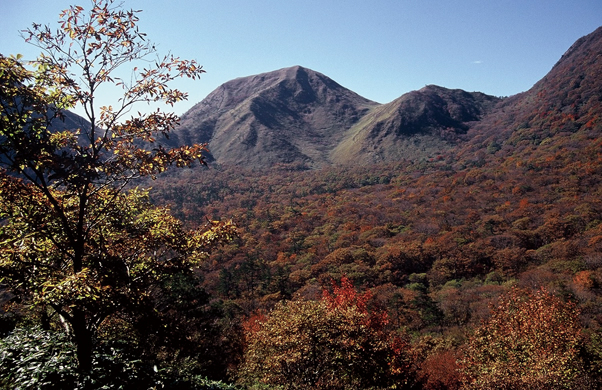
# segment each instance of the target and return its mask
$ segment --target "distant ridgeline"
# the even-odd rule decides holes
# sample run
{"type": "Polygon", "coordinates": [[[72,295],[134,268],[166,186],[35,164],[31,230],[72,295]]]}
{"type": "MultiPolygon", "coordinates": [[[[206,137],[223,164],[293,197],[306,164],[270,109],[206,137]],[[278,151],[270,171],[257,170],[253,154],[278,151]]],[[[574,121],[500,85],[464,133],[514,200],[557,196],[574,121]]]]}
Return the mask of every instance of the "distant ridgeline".
{"type": "Polygon", "coordinates": [[[420,90],[407,93],[387,104],[379,104],[364,98],[340,85],[323,74],[298,66],[233,80],[223,84],[183,115],[181,124],[168,141],[173,145],[207,142],[213,158],[219,165],[237,165],[249,167],[268,167],[277,163],[296,164],[311,168],[334,165],[365,164],[396,161],[402,159],[418,161],[434,157],[438,153],[451,153],[488,147],[500,148],[519,137],[543,137],[550,127],[574,131],[596,128],[598,122],[600,95],[602,86],[600,52],[602,45],[602,30],[598,29],[575,43],[546,76],[528,91],[503,99],[476,92],[453,90],[431,85],[420,90]]]}
{"type": "MultiPolygon", "coordinates": [[[[288,164],[304,168],[387,163],[403,160],[418,162],[436,158],[443,153],[456,155],[458,159],[479,160],[478,154],[507,149],[508,145],[516,146],[519,139],[543,140],[560,132],[596,131],[600,129],[600,103],[602,86],[600,53],[602,49],[602,27],[578,40],[561,58],[548,74],[528,91],[503,99],[478,92],[469,92],[432,85],[405,94],[389,103],[380,104],[364,98],[322,74],[300,66],[296,66],[262,74],[240,78],[224,83],[182,116],[180,124],[165,142],[173,147],[208,142],[210,153],[209,160],[222,166],[231,165],[258,168],[270,167],[276,164],[288,164]]],[[[74,126],[79,117],[68,112],[65,122],[56,125],[67,127],[74,126]]]]}

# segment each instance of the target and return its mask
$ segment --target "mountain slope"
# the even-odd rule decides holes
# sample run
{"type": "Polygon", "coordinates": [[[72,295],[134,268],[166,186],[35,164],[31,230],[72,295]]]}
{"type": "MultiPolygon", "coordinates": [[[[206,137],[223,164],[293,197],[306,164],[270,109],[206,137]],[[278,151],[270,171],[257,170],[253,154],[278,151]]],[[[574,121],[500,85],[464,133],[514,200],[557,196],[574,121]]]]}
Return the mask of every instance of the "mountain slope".
{"type": "Polygon", "coordinates": [[[63,111],[63,118],[56,118],[51,122],[50,127],[52,131],[74,130],[79,128],[82,129],[88,129],[90,126],[90,122],[77,114],[70,111],[63,111]]]}
{"type": "Polygon", "coordinates": [[[437,86],[431,85],[417,91],[412,91],[389,103],[373,109],[348,131],[344,140],[333,152],[332,160],[339,163],[352,163],[358,160],[365,164],[398,160],[402,158],[415,158],[424,157],[432,151],[439,152],[453,147],[457,135],[466,133],[470,124],[481,119],[501,99],[476,92],[471,93],[458,89],[452,90],[437,86]]]}
{"type": "Polygon", "coordinates": [[[591,145],[593,139],[599,138],[602,132],[602,27],[576,41],[553,67],[550,72],[526,92],[510,97],[497,106],[492,112],[469,131],[470,139],[460,152],[463,158],[469,159],[493,144],[497,158],[504,158],[510,155],[522,158],[547,154],[554,155],[560,148],[583,149],[591,145]]]}
{"type": "Polygon", "coordinates": [[[249,166],[267,166],[277,163],[298,163],[313,167],[327,165],[329,152],[339,143],[344,131],[355,123],[371,108],[378,104],[353,93],[322,74],[298,66],[267,73],[233,80],[222,85],[182,116],[181,125],[176,130],[172,142],[177,144],[207,142],[214,159],[221,164],[237,164],[249,166]]]}

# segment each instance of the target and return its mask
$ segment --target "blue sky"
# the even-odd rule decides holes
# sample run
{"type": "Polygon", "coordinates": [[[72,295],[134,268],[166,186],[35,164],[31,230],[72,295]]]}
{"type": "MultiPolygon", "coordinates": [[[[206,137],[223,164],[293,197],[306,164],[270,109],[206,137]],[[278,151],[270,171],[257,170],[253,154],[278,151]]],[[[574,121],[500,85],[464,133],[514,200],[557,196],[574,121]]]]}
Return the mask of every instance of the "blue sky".
{"type": "MultiPolygon", "coordinates": [[[[141,9],[140,27],[157,46],[160,53],[170,52],[183,58],[196,59],[207,71],[200,81],[179,83],[179,87],[189,92],[189,101],[175,107],[176,113],[181,114],[221,84],[231,79],[270,71],[294,65],[301,65],[327,75],[342,85],[371,100],[386,103],[410,91],[432,84],[501,96],[511,95],[527,90],[547,73],[574,41],[602,26],[602,1],[598,0],[353,0],[169,0],[124,0],[125,8],[141,9]]],[[[28,59],[36,56],[37,49],[23,42],[17,31],[30,26],[32,22],[55,25],[60,11],[73,3],[89,9],[90,0],[0,0],[0,54],[23,53],[28,59]]]]}

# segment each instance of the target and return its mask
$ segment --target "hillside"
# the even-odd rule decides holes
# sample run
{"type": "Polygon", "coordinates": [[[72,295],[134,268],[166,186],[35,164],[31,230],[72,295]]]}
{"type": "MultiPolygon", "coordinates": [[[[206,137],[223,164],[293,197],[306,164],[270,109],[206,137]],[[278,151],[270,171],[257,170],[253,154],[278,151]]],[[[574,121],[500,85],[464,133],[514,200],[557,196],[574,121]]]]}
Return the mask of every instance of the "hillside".
{"type": "Polygon", "coordinates": [[[311,168],[340,164],[350,164],[394,161],[400,158],[424,159],[454,146],[458,135],[466,133],[470,125],[485,116],[500,99],[480,93],[472,93],[432,86],[408,93],[390,103],[381,105],[370,101],[341,86],[324,75],[308,69],[297,66],[254,76],[241,78],[225,83],[182,116],[181,124],[171,139],[171,146],[193,143],[208,143],[213,158],[218,164],[266,167],[278,163],[294,163],[311,168]]]}
{"type": "Polygon", "coordinates": [[[455,146],[459,136],[466,133],[471,125],[485,117],[501,99],[481,93],[471,93],[461,90],[452,90],[437,86],[431,85],[418,90],[405,94],[392,102],[375,108],[347,131],[344,139],[333,152],[332,159],[336,163],[349,164],[359,161],[364,164],[396,161],[400,159],[421,159],[449,150],[455,146]]]}
{"type": "Polygon", "coordinates": [[[76,129],[78,128],[85,129],[90,127],[90,123],[82,117],[72,112],[66,111],[65,110],[63,118],[57,118],[53,120],[51,124],[51,128],[58,131],[68,129],[76,129]]]}
{"type": "Polygon", "coordinates": [[[465,158],[471,159],[470,155],[476,156],[489,148],[489,152],[495,151],[498,158],[504,160],[510,154],[519,154],[521,158],[536,158],[539,154],[551,157],[561,150],[564,155],[570,151],[581,151],[592,146],[602,130],[602,79],[602,26],[592,33],[576,41],[554,66],[549,73],[526,92],[510,97],[501,103],[468,132],[470,141],[459,152],[465,158]]]}
{"type": "Polygon", "coordinates": [[[182,116],[181,124],[172,138],[172,144],[208,143],[213,158],[220,164],[229,164],[264,167],[277,163],[295,163],[316,167],[328,164],[328,154],[340,141],[344,131],[355,123],[371,108],[378,105],[341,86],[324,75],[298,66],[267,73],[238,79],[225,83],[182,116]]]}
{"type": "MultiPolygon", "coordinates": [[[[339,145],[351,140],[364,147],[354,150],[357,164],[350,168],[345,165],[298,172],[299,165],[281,165],[274,169],[252,169],[254,165],[182,172],[181,177],[162,178],[155,184],[157,202],[172,204],[175,214],[192,224],[206,218],[235,218],[247,232],[241,252],[228,252],[209,273],[211,284],[220,283],[217,275],[251,260],[260,262],[269,275],[280,271],[287,296],[334,275],[359,273],[357,282],[375,287],[388,283],[402,288],[412,273],[426,273],[429,287],[436,289],[455,279],[485,278],[493,272],[504,280],[519,279],[539,268],[555,270],[548,277],[568,282],[576,272],[587,271],[602,277],[597,253],[602,207],[599,195],[602,179],[602,28],[576,42],[541,81],[528,91],[502,100],[482,94],[429,86],[403,96],[388,104],[374,106],[355,122],[339,145]],[[324,267],[318,266],[339,251],[362,250],[367,258],[341,260],[324,267]],[[379,256],[388,257],[411,249],[413,254],[393,260],[393,266],[378,262],[379,256]],[[434,154],[427,160],[403,144],[434,154]],[[393,269],[399,269],[393,279],[383,276],[393,269]],[[434,138],[439,148],[427,149],[434,138]]],[[[275,291],[257,290],[258,297],[275,291]]],[[[241,79],[237,83],[249,86],[249,80],[241,79]]]]}

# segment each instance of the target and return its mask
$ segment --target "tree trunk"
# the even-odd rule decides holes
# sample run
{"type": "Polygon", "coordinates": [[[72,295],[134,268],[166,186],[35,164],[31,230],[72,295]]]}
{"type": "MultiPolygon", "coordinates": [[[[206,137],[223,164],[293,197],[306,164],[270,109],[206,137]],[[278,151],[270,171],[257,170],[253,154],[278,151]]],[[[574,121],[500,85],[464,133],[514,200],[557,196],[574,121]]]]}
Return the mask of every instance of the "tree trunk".
{"type": "Polygon", "coordinates": [[[92,335],[87,326],[85,315],[82,311],[76,309],[73,315],[73,322],[72,324],[75,342],[77,349],[76,353],[79,365],[79,369],[83,372],[89,372],[92,367],[92,352],[93,346],[92,339],[92,335]]]}

